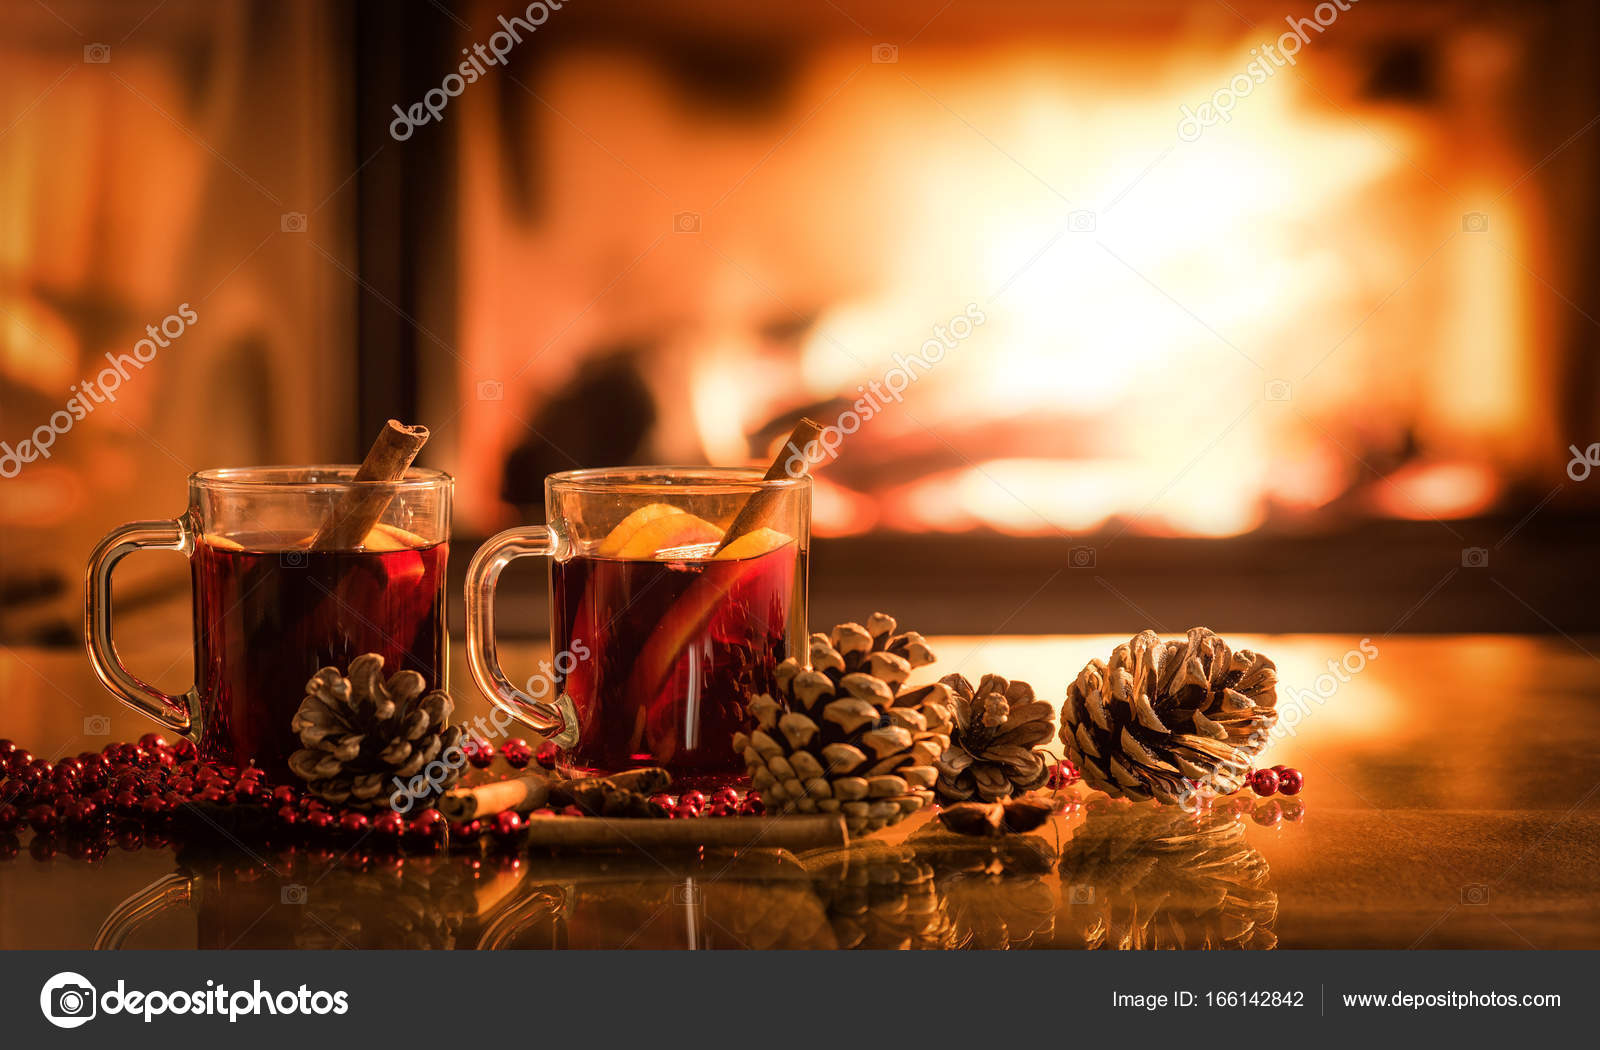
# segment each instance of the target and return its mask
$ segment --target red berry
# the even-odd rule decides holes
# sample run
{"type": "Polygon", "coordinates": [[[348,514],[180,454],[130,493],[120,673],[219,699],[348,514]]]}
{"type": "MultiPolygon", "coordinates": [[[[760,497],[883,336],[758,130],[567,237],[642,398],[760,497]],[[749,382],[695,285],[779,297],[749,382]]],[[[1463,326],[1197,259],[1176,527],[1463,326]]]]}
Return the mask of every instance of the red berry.
{"type": "Polygon", "coordinates": [[[148,732],[139,737],[138,742],[138,746],[150,750],[167,746],[167,741],[160,734],[153,732],[148,732]]]}
{"type": "Polygon", "coordinates": [[[171,808],[164,799],[156,795],[148,795],[139,802],[139,809],[146,817],[155,818],[163,817],[171,812],[171,808]]]}
{"type": "Polygon", "coordinates": [[[383,839],[391,841],[398,841],[404,833],[406,828],[405,819],[399,814],[391,811],[383,814],[372,821],[370,826],[374,833],[383,839]]]}
{"type": "Polygon", "coordinates": [[[22,821],[22,815],[16,806],[8,803],[0,805],[0,833],[10,832],[20,825],[22,821]]]}
{"type": "Polygon", "coordinates": [[[533,758],[534,752],[532,747],[524,739],[514,738],[505,742],[501,745],[500,752],[505,759],[513,768],[520,769],[525,768],[533,758]]]}
{"type": "Polygon", "coordinates": [[[296,791],[289,785],[280,785],[271,791],[271,801],[279,806],[296,804],[296,791]]]}
{"type": "Polygon", "coordinates": [[[454,842],[469,843],[476,841],[486,830],[483,820],[475,819],[464,823],[450,825],[450,836],[454,842]]]}
{"type": "Polygon", "coordinates": [[[680,819],[684,819],[695,818],[701,815],[702,809],[687,802],[681,800],[672,810],[672,817],[680,819]]]}
{"type": "Polygon", "coordinates": [[[542,743],[535,753],[535,760],[539,766],[547,770],[551,770],[555,768],[559,757],[560,751],[559,747],[551,740],[547,740],[542,743]]]}
{"type": "Polygon", "coordinates": [[[132,815],[138,811],[140,803],[140,799],[133,791],[124,789],[117,792],[113,799],[113,806],[117,812],[126,815],[132,815]]]}
{"type": "Polygon", "coordinates": [[[1277,801],[1258,803],[1252,811],[1251,816],[1253,821],[1259,825],[1270,827],[1278,825],[1281,821],[1283,816],[1282,809],[1277,801]]]}
{"type": "Polygon", "coordinates": [[[348,811],[339,820],[340,830],[348,834],[358,835],[366,831],[369,825],[368,818],[362,813],[355,811],[348,811]]]}
{"type": "Polygon", "coordinates": [[[276,813],[276,821],[281,827],[291,828],[297,825],[301,818],[300,813],[292,806],[285,805],[279,808],[276,813]]]}
{"type": "Polygon", "coordinates": [[[492,831],[495,837],[502,841],[511,841],[523,830],[524,821],[521,815],[513,810],[504,810],[494,816],[492,823],[492,831]]]}
{"type": "Polygon", "coordinates": [[[1279,774],[1272,769],[1261,769],[1254,772],[1250,779],[1251,786],[1257,795],[1265,797],[1275,794],[1279,788],[1279,774]]]}
{"type": "Polygon", "coordinates": [[[560,811],[561,815],[569,817],[583,817],[586,815],[582,809],[575,805],[568,805],[560,811]]]}
{"type": "Polygon", "coordinates": [[[93,802],[86,798],[79,798],[70,800],[59,807],[63,818],[69,824],[80,827],[88,827],[99,815],[99,807],[93,802]]]}
{"type": "Polygon", "coordinates": [[[263,800],[268,797],[264,788],[258,781],[246,780],[237,784],[233,791],[234,800],[241,803],[249,803],[263,800]]]}
{"type": "Polygon", "coordinates": [[[16,777],[33,763],[35,757],[24,749],[17,749],[6,757],[5,766],[7,774],[12,777],[16,777]]]}
{"type": "Polygon", "coordinates": [[[195,744],[187,738],[181,738],[171,747],[175,758],[181,762],[194,761],[197,756],[197,750],[195,744]]]}
{"type": "Polygon", "coordinates": [[[39,804],[31,807],[27,813],[27,821],[34,831],[42,835],[50,834],[59,824],[59,816],[55,807],[47,804],[39,804]]]}
{"type": "Polygon", "coordinates": [[[742,815],[756,816],[763,815],[765,811],[764,803],[759,795],[752,793],[747,795],[740,809],[742,815]]]}
{"type": "Polygon", "coordinates": [[[320,832],[329,831],[336,823],[336,819],[332,813],[325,810],[317,810],[306,813],[300,821],[302,825],[314,831],[320,832]]]}
{"type": "Polygon", "coordinates": [[[492,764],[495,752],[491,745],[485,741],[469,738],[461,745],[469,763],[475,768],[483,769],[488,767],[492,764]]]}
{"type": "Polygon", "coordinates": [[[1304,781],[1303,774],[1298,769],[1286,768],[1279,772],[1279,781],[1278,788],[1284,795],[1291,796],[1298,795],[1303,788],[1304,781]]]}
{"type": "Polygon", "coordinates": [[[421,813],[411,821],[408,830],[415,835],[424,838],[431,839],[442,838],[447,828],[447,822],[441,813],[434,809],[428,809],[421,813]]]}
{"type": "Polygon", "coordinates": [[[724,807],[736,807],[740,804],[741,799],[737,791],[731,787],[724,787],[713,795],[711,801],[713,805],[720,805],[724,807]]]}
{"type": "Polygon", "coordinates": [[[669,811],[675,806],[676,800],[669,794],[662,793],[651,796],[649,801],[669,811]]]}
{"type": "Polygon", "coordinates": [[[178,776],[171,779],[167,785],[170,791],[186,797],[192,795],[195,790],[195,785],[192,779],[186,776],[178,776]]]}
{"type": "Polygon", "coordinates": [[[18,750],[18,745],[9,739],[0,739],[0,758],[6,757],[18,750]]]}
{"type": "Polygon", "coordinates": [[[698,811],[703,809],[706,804],[706,796],[700,791],[694,790],[685,793],[680,797],[679,806],[686,805],[691,806],[698,811]]]}

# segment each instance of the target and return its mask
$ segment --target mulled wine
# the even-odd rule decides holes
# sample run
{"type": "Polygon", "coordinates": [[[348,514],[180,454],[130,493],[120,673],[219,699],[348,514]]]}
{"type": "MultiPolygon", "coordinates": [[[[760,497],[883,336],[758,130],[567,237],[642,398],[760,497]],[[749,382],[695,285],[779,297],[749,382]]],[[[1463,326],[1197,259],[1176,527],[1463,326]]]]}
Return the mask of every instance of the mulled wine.
{"type": "Polygon", "coordinates": [[[748,725],[744,706],[750,694],[773,691],[775,666],[790,654],[790,611],[804,609],[805,554],[791,541],[749,557],[732,557],[734,547],[713,558],[715,542],[673,550],[670,557],[613,557],[585,554],[552,563],[553,636],[556,653],[557,687],[570,695],[579,716],[578,742],[563,759],[577,770],[612,771],[647,764],[667,767],[678,784],[714,784],[740,773],[743,765],[730,744],[734,734],[748,725]]]}
{"type": "Polygon", "coordinates": [[[196,684],[205,729],[200,742],[201,756],[241,766],[254,762],[275,778],[289,779],[287,758],[299,745],[289,727],[309,679],[320,667],[333,666],[343,671],[354,657],[371,651],[384,656],[386,674],[409,668],[422,674],[430,688],[444,686],[447,654],[444,588],[448,543],[406,544],[419,538],[380,524],[365,549],[331,550],[285,547],[280,538],[236,534],[225,539],[207,534],[196,542],[192,565],[196,646],[196,684]]]}

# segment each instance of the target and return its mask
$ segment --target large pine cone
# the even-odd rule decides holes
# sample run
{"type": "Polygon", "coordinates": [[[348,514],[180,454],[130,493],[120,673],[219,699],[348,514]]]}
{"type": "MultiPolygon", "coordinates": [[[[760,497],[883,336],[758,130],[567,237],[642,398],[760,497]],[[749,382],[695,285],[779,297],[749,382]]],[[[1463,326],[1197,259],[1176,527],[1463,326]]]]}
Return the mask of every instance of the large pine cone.
{"type": "Polygon", "coordinates": [[[1179,803],[1199,790],[1227,794],[1241,787],[1252,759],[1268,742],[1268,732],[1276,722],[1276,669],[1270,658],[1248,650],[1232,651],[1221,638],[1206,628],[1193,628],[1182,641],[1164,641],[1148,629],[1114,651],[1109,664],[1093,659],[1070,685],[1062,711],[1060,736],[1069,757],[1089,785],[1116,797],[1179,803]]]}
{"type": "Polygon", "coordinates": [[[962,675],[951,674],[940,681],[954,693],[955,730],[951,733],[951,745],[938,762],[939,777],[935,788],[943,802],[962,802],[977,796],[988,802],[999,801],[1044,785],[1048,777],[1047,755],[1035,748],[1054,734],[1052,705],[1036,699],[1028,683],[985,674],[976,688],[962,675]]]}
{"type": "Polygon", "coordinates": [[[838,624],[829,635],[811,635],[809,668],[790,658],[776,668],[777,696],[759,694],[747,704],[758,728],[735,736],[733,748],[745,758],[753,786],[769,812],[841,812],[852,835],[880,829],[925,806],[938,773],[933,764],[949,745],[951,693],[942,683],[900,692],[913,669],[934,662],[922,636],[913,632],[897,634],[894,618],[876,612],[864,626],[853,623],[838,624]]]}
{"type": "MultiPolygon", "coordinates": [[[[351,661],[348,678],[333,667],[322,668],[307,682],[307,693],[291,723],[303,746],[289,757],[289,766],[313,794],[331,803],[365,809],[379,806],[394,792],[393,777],[405,784],[461,741],[461,728],[448,725],[454,702],[444,690],[426,691],[426,680],[415,671],[402,670],[384,680],[382,656],[368,652],[351,661]]],[[[440,762],[428,781],[428,798],[449,789],[459,777],[462,764],[440,762]]]]}

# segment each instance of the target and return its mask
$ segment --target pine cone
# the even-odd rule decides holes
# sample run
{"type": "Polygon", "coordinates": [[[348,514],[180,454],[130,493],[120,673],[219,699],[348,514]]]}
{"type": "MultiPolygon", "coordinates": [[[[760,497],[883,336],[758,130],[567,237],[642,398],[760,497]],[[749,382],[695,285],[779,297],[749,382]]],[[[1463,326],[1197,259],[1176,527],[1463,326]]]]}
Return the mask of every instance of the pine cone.
{"type": "Polygon", "coordinates": [[[1047,702],[1036,700],[1032,688],[1024,681],[1009,682],[998,675],[984,675],[976,690],[965,677],[955,673],[940,680],[954,693],[955,730],[951,735],[951,745],[938,762],[939,775],[936,787],[942,801],[961,802],[977,796],[992,803],[1042,786],[1049,776],[1048,756],[1035,748],[1053,735],[1053,707],[1047,702]]]}
{"type": "Polygon", "coordinates": [[[803,858],[816,892],[824,904],[837,946],[842,949],[948,949],[956,946],[956,936],[947,904],[938,891],[933,865],[918,858],[916,850],[906,845],[892,846],[870,843],[803,858]]]}
{"type": "Polygon", "coordinates": [[[1221,638],[1206,628],[1193,628],[1184,641],[1162,641],[1154,631],[1144,631],[1114,651],[1109,664],[1093,659],[1069,687],[1059,734],[1069,757],[1089,785],[1116,797],[1177,803],[1205,785],[1222,794],[1241,787],[1252,757],[1266,744],[1268,731],[1276,722],[1276,669],[1271,659],[1248,650],[1233,652],[1221,638]]]}
{"type": "MultiPolygon", "coordinates": [[[[304,746],[289,757],[290,770],[307,782],[308,790],[330,803],[360,808],[377,807],[389,796],[392,777],[405,783],[460,742],[461,728],[448,725],[454,702],[444,690],[425,692],[426,682],[416,671],[402,670],[385,680],[382,675],[383,657],[372,652],[352,659],[347,679],[334,667],[323,668],[307,682],[307,693],[290,724],[304,746]]],[[[442,773],[429,779],[429,796],[449,789],[459,777],[461,764],[437,763],[442,773]]]]}
{"type": "Polygon", "coordinates": [[[747,703],[758,728],[734,737],[734,750],[742,754],[768,813],[841,812],[852,835],[877,830],[925,806],[938,773],[933,764],[949,745],[951,693],[941,683],[899,692],[912,670],[935,660],[921,636],[913,632],[897,634],[895,619],[876,612],[864,626],[853,623],[838,624],[830,635],[812,634],[809,669],[791,657],[776,668],[778,695],[760,694],[747,703]]]}

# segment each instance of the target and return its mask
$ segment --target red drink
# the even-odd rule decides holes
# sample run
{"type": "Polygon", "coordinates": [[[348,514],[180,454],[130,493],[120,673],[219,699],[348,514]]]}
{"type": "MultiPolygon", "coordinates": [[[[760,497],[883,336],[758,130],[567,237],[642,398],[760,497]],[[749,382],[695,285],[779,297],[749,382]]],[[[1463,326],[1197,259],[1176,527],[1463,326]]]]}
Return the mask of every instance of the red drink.
{"type": "Polygon", "coordinates": [[[571,654],[571,659],[558,660],[558,686],[572,698],[579,717],[579,742],[564,757],[578,771],[615,771],[643,765],[659,765],[671,770],[678,785],[712,784],[742,773],[742,762],[732,749],[731,737],[747,724],[744,706],[750,693],[773,691],[775,666],[790,654],[790,612],[803,609],[804,565],[793,542],[747,559],[637,560],[586,555],[552,563],[555,652],[571,654]]]}
{"type": "Polygon", "coordinates": [[[275,778],[289,778],[286,759],[299,745],[289,726],[310,678],[321,667],[334,666],[344,671],[353,657],[370,651],[383,655],[387,675],[406,668],[421,673],[431,688],[443,685],[447,658],[444,588],[448,543],[437,543],[406,549],[321,551],[290,549],[246,535],[223,541],[209,535],[198,541],[192,561],[197,645],[195,675],[205,729],[200,745],[202,756],[244,766],[253,760],[275,778]]]}

